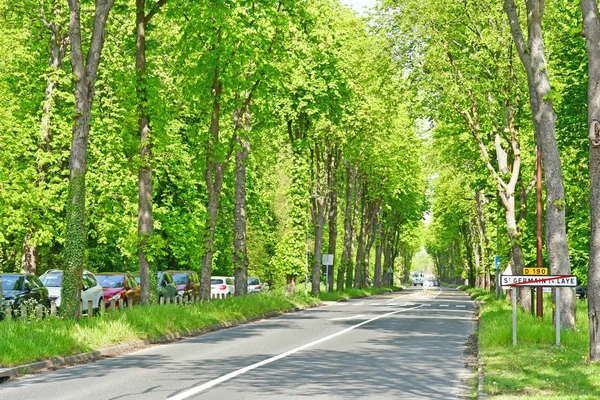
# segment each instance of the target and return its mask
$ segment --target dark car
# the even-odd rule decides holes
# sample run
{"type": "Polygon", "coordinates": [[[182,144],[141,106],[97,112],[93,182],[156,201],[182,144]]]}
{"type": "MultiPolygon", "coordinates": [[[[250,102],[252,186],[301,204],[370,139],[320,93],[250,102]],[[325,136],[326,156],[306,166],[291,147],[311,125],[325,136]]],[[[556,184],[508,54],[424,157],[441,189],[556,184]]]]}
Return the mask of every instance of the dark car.
{"type": "Polygon", "coordinates": [[[33,274],[19,273],[7,273],[3,274],[0,274],[0,279],[2,283],[2,292],[4,303],[9,305],[14,309],[19,308],[24,301],[30,300],[34,300],[38,303],[48,308],[50,307],[50,301],[48,291],[37,277],[33,274]]]}
{"type": "Polygon", "coordinates": [[[103,289],[104,300],[107,306],[110,305],[111,300],[119,301],[119,299],[123,299],[124,305],[129,306],[140,303],[140,287],[133,275],[126,273],[96,273],[96,279],[103,289]]]}
{"type": "Polygon", "coordinates": [[[183,296],[192,296],[196,297],[200,295],[200,281],[197,273],[193,271],[167,271],[172,277],[174,282],[177,287],[178,291],[178,295],[183,296]]]}
{"type": "MultiPolygon", "coordinates": [[[[178,289],[173,280],[173,277],[167,272],[158,272],[157,275],[158,282],[157,283],[158,287],[157,294],[159,302],[161,298],[170,298],[172,302],[178,295],[178,289]]],[[[138,273],[134,277],[134,278],[138,284],[141,284],[141,279],[138,273]]]]}
{"type": "Polygon", "coordinates": [[[576,289],[576,295],[579,299],[583,299],[587,297],[587,286],[577,286],[576,289]]]}
{"type": "Polygon", "coordinates": [[[174,282],[173,278],[170,273],[166,272],[167,271],[158,272],[158,299],[165,298],[170,298],[172,302],[178,295],[178,289],[174,282]]]}

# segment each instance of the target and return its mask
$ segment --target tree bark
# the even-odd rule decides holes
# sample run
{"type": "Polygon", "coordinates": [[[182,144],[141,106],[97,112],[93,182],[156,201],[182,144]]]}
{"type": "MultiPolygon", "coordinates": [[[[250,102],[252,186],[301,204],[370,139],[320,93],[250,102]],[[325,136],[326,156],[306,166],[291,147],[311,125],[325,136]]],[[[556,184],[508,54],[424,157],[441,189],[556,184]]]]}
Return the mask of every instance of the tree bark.
{"type": "MultiPolygon", "coordinates": [[[[544,0],[526,0],[528,37],[527,43],[525,43],[519,21],[514,0],[504,0],[504,7],[508,17],[516,47],[527,74],[530,94],[530,105],[537,139],[537,143],[541,150],[546,188],[546,248],[552,274],[567,275],[571,273],[566,231],[564,185],[560,160],[555,134],[556,115],[554,111],[551,98],[551,89],[547,69],[542,31],[542,22],[544,10],[544,0]]],[[[573,290],[568,288],[562,288],[560,293],[561,309],[561,325],[566,329],[575,329],[575,298],[573,290]]]]}
{"type": "Polygon", "coordinates": [[[337,290],[340,291],[344,290],[344,273],[346,273],[346,287],[350,287],[352,283],[352,271],[353,267],[352,263],[353,245],[354,232],[353,231],[354,224],[353,223],[354,217],[353,196],[354,182],[356,170],[348,164],[346,165],[345,200],[344,223],[344,243],[342,256],[340,266],[338,271],[337,290]]]}
{"type": "Polygon", "coordinates": [[[590,341],[589,352],[589,361],[594,362],[600,361],[600,27],[597,0],[581,0],[580,4],[583,17],[583,22],[588,58],[588,136],[590,148],[590,192],[591,226],[590,251],[588,273],[588,306],[590,341]]]}
{"type": "Polygon", "coordinates": [[[75,78],[75,108],[70,160],[70,179],[68,191],[68,203],[66,213],[67,224],[65,246],[65,266],[62,291],[61,313],[68,318],[78,319],[79,315],[79,303],[84,265],[86,237],[85,220],[85,196],[86,192],[85,179],[87,164],[87,148],[90,124],[91,110],[95,88],[95,81],[105,37],[105,28],[108,16],[115,0],[97,0],[96,5],[93,30],[85,63],[82,45],[80,13],[80,4],[78,0],[68,0],[70,12],[69,35],[71,47],[71,59],[72,71],[75,78]]]}
{"type": "MultiPolygon", "coordinates": [[[[337,221],[338,209],[337,190],[336,188],[337,184],[335,178],[335,168],[331,176],[329,198],[329,211],[328,215],[329,229],[329,244],[327,248],[328,254],[333,254],[333,260],[335,265],[337,242],[337,221]]],[[[327,289],[329,292],[333,292],[334,271],[333,264],[329,268],[329,273],[327,279],[328,285],[327,289]]],[[[340,263],[338,263],[338,271],[342,271],[342,283],[343,281],[343,273],[344,269],[340,263]]]]}
{"type": "Polygon", "coordinates": [[[355,266],[354,277],[354,288],[361,288],[362,286],[363,278],[362,274],[364,269],[363,262],[364,264],[364,257],[366,234],[366,211],[364,187],[361,188],[360,201],[360,227],[358,231],[357,240],[357,250],[355,266]]]}
{"type": "Polygon", "coordinates": [[[376,248],[375,255],[374,274],[373,287],[378,288],[382,286],[382,262],[383,248],[384,238],[382,232],[380,223],[378,223],[376,230],[376,248]]]}
{"type": "MultiPolygon", "coordinates": [[[[222,84],[219,75],[219,64],[217,60],[214,68],[212,88],[213,104],[210,127],[209,129],[210,133],[206,143],[206,163],[205,180],[207,187],[208,196],[207,205],[207,219],[205,227],[205,238],[204,247],[205,253],[202,258],[200,294],[201,300],[210,301],[211,290],[210,279],[212,272],[212,268],[214,248],[214,236],[218,214],[219,202],[224,174],[229,158],[227,154],[223,163],[216,159],[216,148],[219,143],[219,137],[220,129],[219,125],[220,113],[222,84]]],[[[220,29],[217,29],[217,40],[220,40],[220,29]]]]}
{"type": "Polygon", "coordinates": [[[239,136],[238,141],[238,149],[236,153],[235,188],[234,225],[234,250],[233,259],[235,267],[234,275],[235,277],[235,295],[238,296],[247,294],[248,288],[248,273],[247,271],[249,262],[247,254],[246,237],[246,162],[249,151],[249,142],[239,136]]]}
{"type": "MultiPolygon", "coordinates": [[[[246,162],[249,152],[250,144],[248,140],[238,135],[238,147],[236,151],[235,187],[234,200],[234,245],[233,260],[235,268],[234,272],[235,282],[235,296],[246,295],[248,291],[248,260],[246,239],[247,231],[246,196],[246,162]]],[[[246,110],[240,109],[236,113],[234,125],[237,131],[242,124],[241,119],[245,119],[244,127],[247,134],[250,130],[250,116],[246,110]]]]}

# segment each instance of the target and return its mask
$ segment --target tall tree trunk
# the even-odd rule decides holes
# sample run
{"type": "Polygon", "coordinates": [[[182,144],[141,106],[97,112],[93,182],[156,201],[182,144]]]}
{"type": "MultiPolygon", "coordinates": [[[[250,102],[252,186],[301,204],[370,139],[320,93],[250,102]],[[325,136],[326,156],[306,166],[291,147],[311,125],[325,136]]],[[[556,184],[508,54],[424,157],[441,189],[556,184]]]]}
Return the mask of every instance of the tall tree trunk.
{"type": "Polygon", "coordinates": [[[584,33],[586,38],[586,43],[588,58],[588,135],[590,147],[590,178],[591,224],[590,251],[588,273],[588,306],[590,341],[589,352],[589,361],[594,362],[600,361],[600,27],[597,0],[581,0],[580,4],[583,16],[584,33]]]}
{"type": "Polygon", "coordinates": [[[467,274],[468,272],[468,285],[474,288],[475,284],[475,267],[473,261],[473,254],[472,241],[470,235],[467,228],[463,222],[462,231],[465,248],[468,268],[467,274]]]}
{"type": "MultiPolygon", "coordinates": [[[[474,264],[474,270],[473,272],[476,279],[482,276],[481,273],[480,257],[479,248],[476,231],[474,224],[471,218],[469,218],[468,225],[469,223],[470,242],[471,240],[473,258],[474,264]]],[[[476,282],[477,287],[483,287],[483,278],[478,282],[476,282]]]]}
{"type": "MultiPolygon", "coordinates": [[[[325,221],[325,206],[318,203],[316,211],[314,209],[315,218],[314,222],[315,234],[315,243],[313,255],[311,287],[311,293],[316,296],[320,293],[320,282],[321,272],[322,256],[323,236],[325,221]]],[[[325,202],[327,200],[319,198],[314,202],[317,203],[325,202]]]]}
{"type": "Polygon", "coordinates": [[[348,164],[346,166],[345,204],[344,221],[344,244],[340,268],[338,275],[338,283],[337,290],[339,291],[344,290],[344,270],[346,274],[346,288],[351,288],[353,279],[352,275],[353,267],[352,260],[354,240],[355,212],[355,203],[353,199],[355,177],[357,171],[348,164]]]}
{"type": "Polygon", "coordinates": [[[150,267],[145,250],[148,239],[153,235],[152,206],[153,195],[152,186],[152,171],[151,130],[146,105],[148,99],[146,87],[146,25],[145,0],[136,0],[136,69],[138,84],[136,89],[138,98],[138,129],[140,140],[140,165],[138,175],[138,253],[140,276],[140,301],[142,305],[147,305],[156,294],[150,288],[150,267]]]}
{"type": "MultiPolygon", "coordinates": [[[[208,194],[207,207],[207,219],[205,227],[205,238],[204,247],[205,253],[202,258],[201,275],[200,296],[202,300],[210,300],[211,290],[210,279],[212,272],[212,267],[214,251],[214,236],[218,214],[219,202],[224,174],[230,154],[225,156],[223,163],[216,159],[216,148],[219,143],[219,137],[220,129],[219,125],[221,100],[222,83],[220,82],[218,61],[214,68],[213,82],[212,86],[213,104],[210,127],[210,134],[206,143],[206,163],[205,180],[208,194]]],[[[217,40],[220,40],[221,32],[219,28],[217,31],[217,40]]]]}
{"type": "Polygon", "coordinates": [[[34,245],[30,245],[31,235],[32,237],[32,231],[25,236],[22,252],[21,267],[22,272],[32,274],[36,274],[37,268],[38,252],[38,248],[34,245]]]}
{"type": "Polygon", "coordinates": [[[246,162],[249,151],[249,142],[239,136],[238,141],[238,149],[236,152],[235,191],[234,200],[235,198],[234,214],[234,251],[233,258],[235,269],[234,273],[235,279],[235,295],[238,296],[247,294],[248,288],[248,261],[246,241],[246,162]]]}
{"type": "Polygon", "coordinates": [[[371,224],[372,229],[370,229],[367,242],[365,248],[365,259],[364,263],[363,282],[363,287],[370,287],[370,258],[372,246],[374,245],[376,237],[375,229],[375,224],[371,224]]]}
{"type": "MultiPolygon", "coordinates": [[[[564,185],[560,160],[555,134],[556,115],[550,97],[551,88],[548,76],[542,32],[542,22],[544,10],[544,0],[526,0],[528,37],[526,44],[523,37],[514,0],[505,0],[504,5],[518,53],[527,73],[530,96],[530,105],[537,138],[537,143],[541,150],[546,188],[546,246],[551,273],[563,275],[567,275],[571,273],[566,232],[564,185]]],[[[561,325],[567,329],[575,329],[575,298],[573,290],[569,288],[560,288],[561,325]]]]}
{"type": "Polygon", "coordinates": [[[361,288],[362,286],[363,278],[362,273],[364,269],[363,262],[364,264],[364,256],[366,236],[366,212],[365,197],[364,188],[361,188],[360,201],[360,227],[358,231],[357,240],[357,250],[355,266],[354,277],[354,288],[361,288]]]}
{"type": "Polygon", "coordinates": [[[68,0],[70,12],[69,33],[71,48],[70,56],[73,74],[75,78],[75,108],[70,160],[70,178],[68,190],[68,202],[66,212],[67,221],[65,246],[64,255],[65,267],[62,288],[61,312],[64,317],[76,319],[79,317],[79,303],[84,265],[86,240],[85,217],[85,198],[86,190],[85,179],[87,163],[87,150],[92,104],[94,96],[96,76],[105,37],[105,28],[108,16],[115,0],[97,0],[92,34],[86,62],[84,59],[81,32],[80,11],[80,4],[78,0],[68,0]]]}
{"type": "Polygon", "coordinates": [[[382,232],[380,223],[377,224],[376,233],[377,238],[376,241],[375,261],[374,268],[374,274],[373,287],[378,288],[382,286],[382,261],[383,249],[384,237],[382,232]]]}
{"type": "MultiPolygon", "coordinates": [[[[336,258],[337,236],[337,227],[338,207],[337,190],[336,188],[337,184],[335,178],[335,169],[331,174],[329,201],[328,224],[329,229],[328,242],[328,254],[332,254],[334,257],[334,265],[336,258]]],[[[328,271],[328,291],[333,291],[334,285],[334,266],[330,265],[328,271]]],[[[344,268],[343,264],[338,263],[338,271],[342,271],[342,275],[341,282],[343,282],[343,272],[344,268]]],[[[339,277],[337,282],[340,282],[339,277]]]]}

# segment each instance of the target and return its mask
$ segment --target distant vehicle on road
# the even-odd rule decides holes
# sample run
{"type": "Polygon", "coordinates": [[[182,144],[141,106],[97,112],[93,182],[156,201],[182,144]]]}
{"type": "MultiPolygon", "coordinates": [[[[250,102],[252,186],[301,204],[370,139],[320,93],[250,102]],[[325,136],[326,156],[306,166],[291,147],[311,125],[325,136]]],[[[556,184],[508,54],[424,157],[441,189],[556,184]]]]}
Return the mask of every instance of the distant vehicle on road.
{"type": "Polygon", "coordinates": [[[413,286],[417,286],[418,285],[423,286],[424,280],[423,275],[421,274],[416,274],[413,276],[412,283],[413,286]]]}
{"type": "Polygon", "coordinates": [[[435,278],[437,279],[433,279],[433,286],[440,286],[440,282],[439,279],[435,278]]]}

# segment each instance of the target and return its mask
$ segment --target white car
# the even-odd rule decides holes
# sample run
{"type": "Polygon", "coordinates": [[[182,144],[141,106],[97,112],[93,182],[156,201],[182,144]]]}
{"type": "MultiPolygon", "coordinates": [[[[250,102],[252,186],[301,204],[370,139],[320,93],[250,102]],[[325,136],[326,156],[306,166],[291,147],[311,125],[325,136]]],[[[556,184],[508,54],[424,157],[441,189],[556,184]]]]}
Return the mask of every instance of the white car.
{"type": "MultiPolygon", "coordinates": [[[[85,270],[82,277],[83,280],[81,294],[82,310],[87,312],[88,306],[88,302],[92,301],[93,308],[98,309],[104,300],[102,287],[97,281],[93,273],[89,271],[85,270]]],[[[50,300],[55,303],[57,308],[60,308],[61,302],[61,292],[63,276],[63,270],[50,270],[41,275],[40,279],[44,285],[48,290],[50,300]]]]}
{"type": "Polygon", "coordinates": [[[268,290],[267,289],[266,285],[261,282],[259,278],[255,277],[249,277],[248,280],[248,293],[259,293],[262,291],[268,290]]]}
{"type": "Polygon", "coordinates": [[[230,277],[218,276],[211,276],[211,298],[223,298],[231,296],[235,293],[235,289],[234,278],[230,277]]]}

